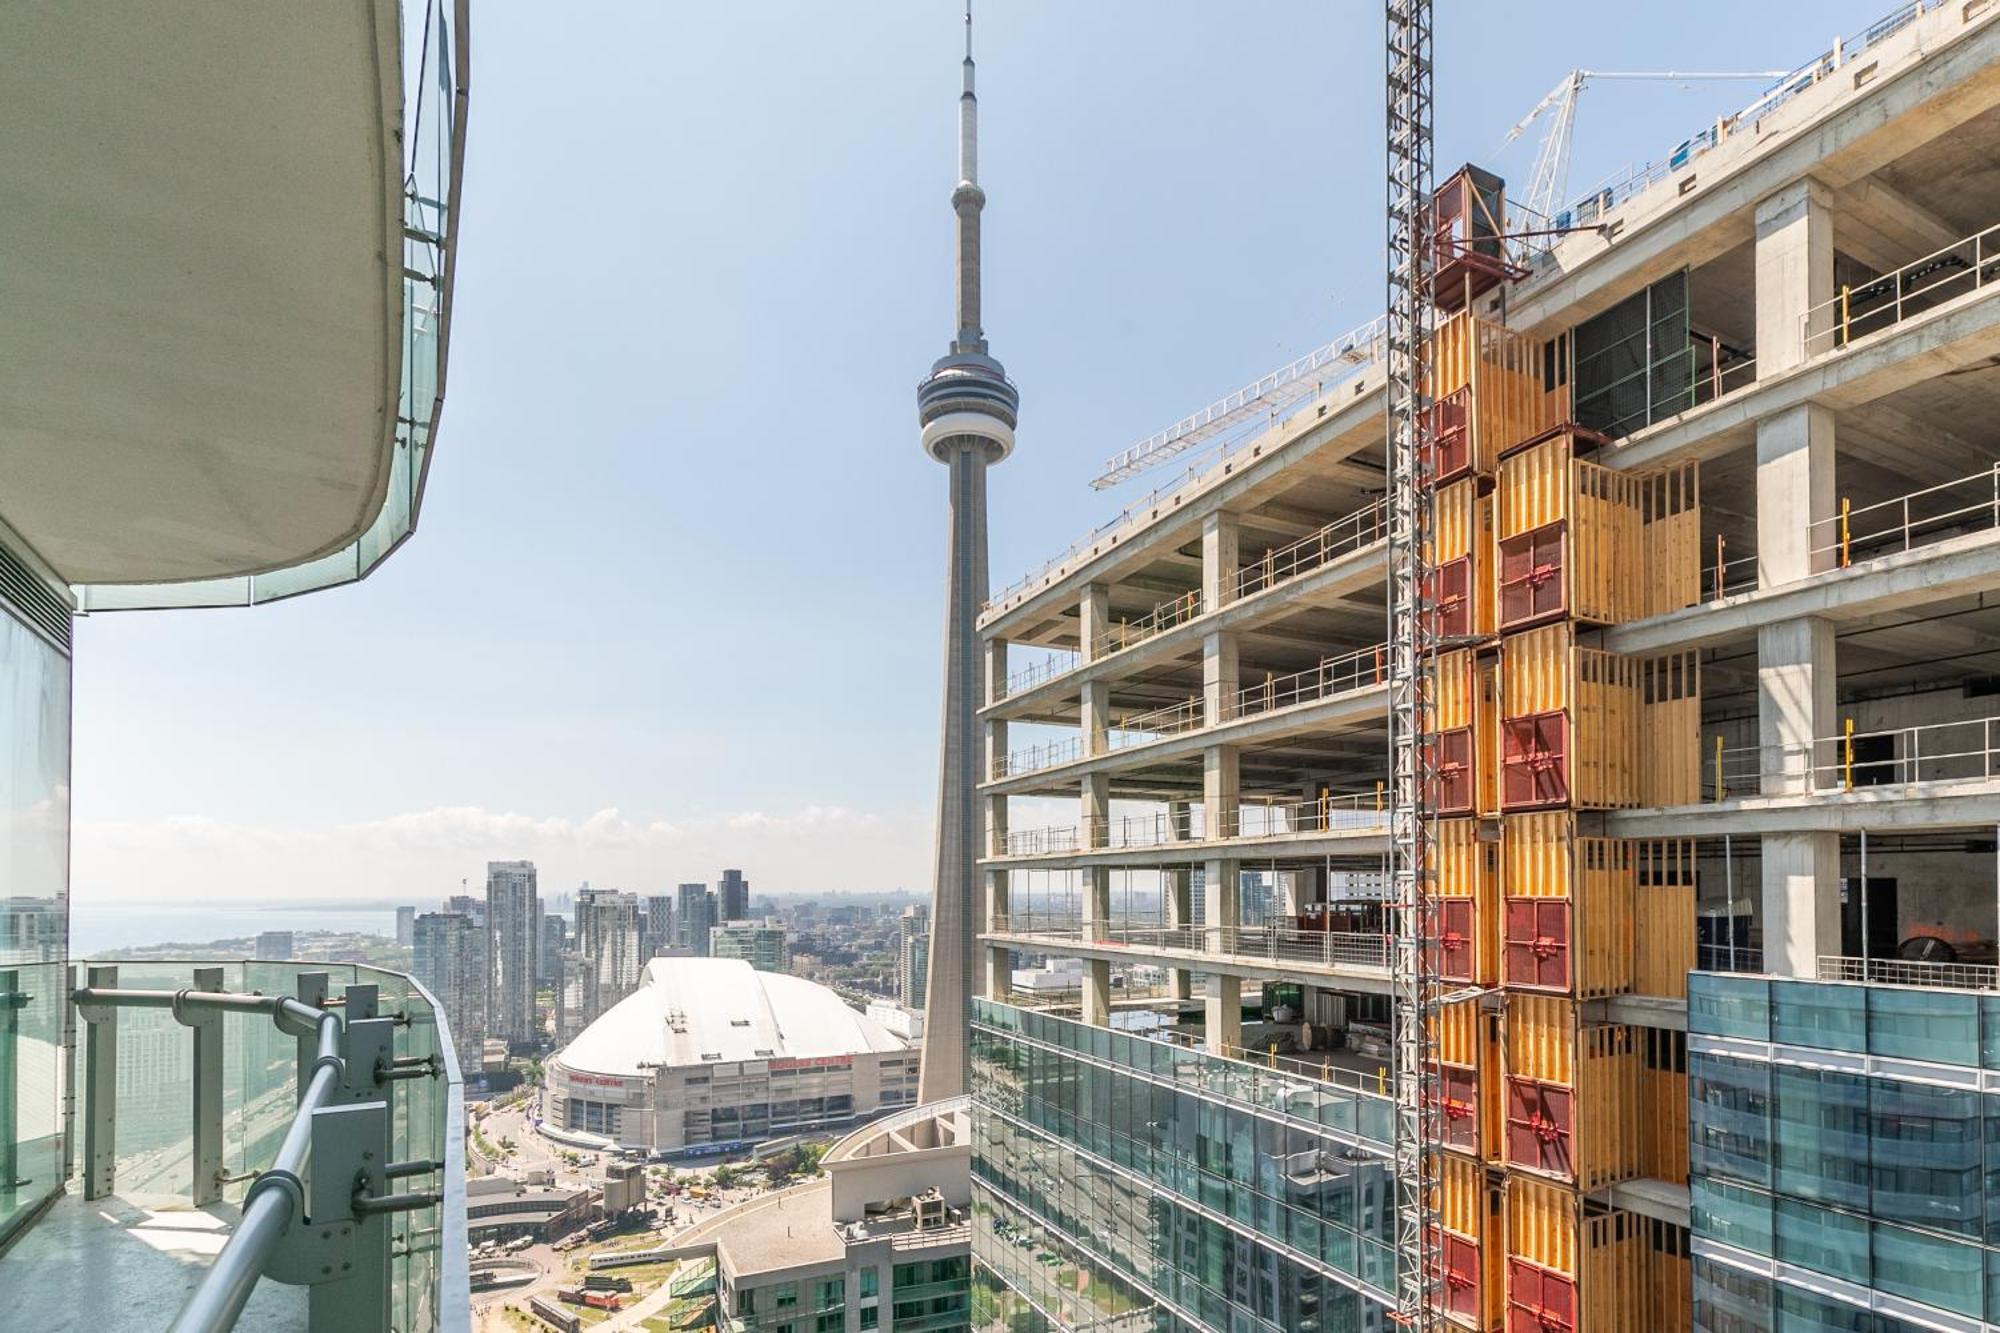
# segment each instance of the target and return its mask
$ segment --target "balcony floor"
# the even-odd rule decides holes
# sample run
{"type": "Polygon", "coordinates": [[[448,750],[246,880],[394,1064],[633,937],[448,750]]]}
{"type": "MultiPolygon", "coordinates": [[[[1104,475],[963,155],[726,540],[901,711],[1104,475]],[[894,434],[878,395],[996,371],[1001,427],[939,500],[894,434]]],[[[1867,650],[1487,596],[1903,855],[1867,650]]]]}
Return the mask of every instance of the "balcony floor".
{"type": "MultiPolygon", "coordinates": [[[[146,1207],[118,1197],[86,1202],[75,1188],[56,1201],[0,1259],[0,1285],[9,1315],[32,1313],[32,1326],[41,1333],[154,1333],[168,1324],[232,1229],[238,1213],[232,1205],[195,1209],[185,1203],[146,1207]]],[[[285,1333],[307,1329],[307,1289],[263,1281],[254,1290],[237,1327],[285,1333]]]]}

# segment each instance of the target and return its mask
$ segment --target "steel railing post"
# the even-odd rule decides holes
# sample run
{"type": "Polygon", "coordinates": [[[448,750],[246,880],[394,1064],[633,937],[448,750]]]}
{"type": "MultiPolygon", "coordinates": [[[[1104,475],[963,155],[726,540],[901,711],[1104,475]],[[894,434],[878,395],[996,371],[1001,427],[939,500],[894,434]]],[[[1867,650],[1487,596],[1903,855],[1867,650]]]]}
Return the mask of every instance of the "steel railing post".
{"type": "MultiPolygon", "coordinates": [[[[191,1029],[192,1065],[190,1112],[190,1156],[192,1167],[191,1196],[196,1208],[220,1201],[223,1170],[223,1127],[225,1015],[219,1010],[201,1010],[185,1013],[177,1011],[176,1018],[191,1029]]],[[[220,967],[200,967],[193,969],[191,990],[221,993],[225,970],[220,967]]]]}
{"type": "Polygon", "coordinates": [[[18,1135],[18,1072],[20,1061],[19,1032],[19,1012],[28,999],[20,990],[20,976],[17,970],[0,971],[0,1192],[9,1193],[29,1183],[19,1176],[18,1135]]]}
{"type": "MultiPolygon", "coordinates": [[[[318,1056],[318,1034],[316,1030],[301,1031],[296,1038],[295,1103],[303,1099],[310,1082],[313,1065],[318,1056]]],[[[324,971],[300,972],[295,981],[294,995],[299,1001],[311,1008],[324,1009],[330,986],[330,975],[324,971]]]]}
{"type": "MultiPolygon", "coordinates": [[[[117,1040],[118,1008],[104,1005],[94,1012],[86,1011],[85,1055],[83,1076],[85,1103],[84,1134],[84,1198],[89,1201],[109,1196],[115,1188],[116,1161],[117,1040]]],[[[118,988],[117,966],[91,966],[86,969],[87,984],[92,990],[118,988]]]]}
{"type": "Polygon", "coordinates": [[[311,1135],[314,1169],[307,1199],[307,1215],[314,1229],[350,1228],[353,1236],[351,1269],[308,1287],[308,1333],[386,1333],[390,1326],[390,1215],[356,1206],[390,1193],[384,1170],[389,1160],[391,1113],[387,1102],[375,1101],[319,1108],[312,1113],[311,1135]]]}

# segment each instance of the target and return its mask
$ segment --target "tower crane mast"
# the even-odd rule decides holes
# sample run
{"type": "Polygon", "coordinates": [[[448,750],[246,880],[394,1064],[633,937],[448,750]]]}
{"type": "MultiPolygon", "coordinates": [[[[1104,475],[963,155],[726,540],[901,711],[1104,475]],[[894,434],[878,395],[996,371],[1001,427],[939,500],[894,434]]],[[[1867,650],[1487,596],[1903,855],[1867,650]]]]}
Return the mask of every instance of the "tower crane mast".
{"type": "Polygon", "coordinates": [[[1439,1147],[1433,1122],[1437,1098],[1425,1082],[1432,1072],[1424,1007],[1432,987],[1425,974],[1432,953],[1425,946],[1430,913],[1426,882],[1425,773],[1429,711],[1426,668],[1435,621],[1423,608],[1430,518],[1429,453],[1421,436],[1429,417],[1426,366],[1434,314],[1432,283],[1437,255],[1430,221],[1433,198],[1432,0],[1386,0],[1387,279],[1385,324],[1390,585],[1390,716],[1391,876],[1395,931],[1392,977],[1394,1064],[1394,1181],[1397,1301],[1394,1317],[1399,1326],[1428,1333],[1440,1327],[1440,1303],[1435,1297],[1438,1233],[1431,1214],[1430,1159],[1439,1147]]]}

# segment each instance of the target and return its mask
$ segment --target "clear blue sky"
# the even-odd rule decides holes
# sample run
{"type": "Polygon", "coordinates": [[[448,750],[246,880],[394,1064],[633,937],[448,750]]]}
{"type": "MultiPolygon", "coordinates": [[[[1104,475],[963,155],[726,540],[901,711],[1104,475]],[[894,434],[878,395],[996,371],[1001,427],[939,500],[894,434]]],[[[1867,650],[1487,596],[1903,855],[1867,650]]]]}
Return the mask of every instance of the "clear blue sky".
{"type": "MultiPolygon", "coordinates": [[[[471,127],[447,406],[419,534],[365,584],[250,611],[102,616],[78,626],[74,893],[86,903],[156,895],[437,898],[492,857],[536,856],[552,890],[583,880],[647,891],[738,865],[769,889],[926,887],[936,762],[944,476],[916,444],[913,385],[948,340],[959,15],[955,2],[592,5],[556,23],[535,7],[476,3],[471,127]]],[[[1124,503],[1086,487],[1104,456],[1375,314],[1381,304],[1381,7],[1268,0],[983,0],[978,17],[989,337],[1024,394],[1019,449],[991,478],[993,581],[1005,585],[1124,503]]],[[[1442,2],[1438,7],[1439,167],[1475,158],[1525,182],[1533,143],[1495,153],[1504,131],[1573,65],[1617,69],[1792,67],[1881,15],[1891,0],[1637,5],[1442,2]]],[[[1584,94],[1571,181],[1578,190],[1624,163],[1658,155],[1755,92],[1753,85],[1605,84],[1584,94]]]]}

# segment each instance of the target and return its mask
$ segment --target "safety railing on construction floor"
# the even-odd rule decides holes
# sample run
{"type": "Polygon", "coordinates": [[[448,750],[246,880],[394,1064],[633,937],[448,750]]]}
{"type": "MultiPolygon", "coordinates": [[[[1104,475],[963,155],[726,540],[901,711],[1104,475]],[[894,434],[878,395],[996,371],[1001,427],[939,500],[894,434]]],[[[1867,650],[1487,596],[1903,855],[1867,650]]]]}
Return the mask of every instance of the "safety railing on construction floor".
{"type": "Polygon", "coordinates": [[[1182,843],[1204,843],[1227,839],[1275,837],[1320,832],[1365,832],[1386,828],[1387,815],[1384,792],[1373,790],[1364,792],[1329,794],[1296,803],[1248,803],[1212,822],[1201,806],[1192,806],[1183,813],[1161,812],[1112,816],[1108,819],[1009,831],[1000,853],[1011,856],[1062,855],[1100,849],[1150,849],[1182,843]]]}
{"type": "Polygon", "coordinates": [[[1384,501],[1377,500],[1354,512],[1341,517],[1283,547],[1273,548],[1237,570],[1231,586],[1232,600],[1239,600],[1281,585],[1327,565],[1339,557],[1387,539],[1387,509],[1384,501]]]}
{"type": "Polygon", "coordinates": [[[1932,962],[1897,959],[1823,956],[1818,959],[1818,980],[1826,981],[1863,982],[1892,985],[1990,991],[2000,990],[2000,968],[1993,965],[1950,962],[1932,962]]]}
{"type": "Polygon", "coordinates": [[[1978,472],[1885,501],[1855,508],[1843,497],[1839,513],[1811,524],[1810,551],[1816,568],[1841,567],[1977,531],[2000,528],[2000,462],[1978,472]]]}
{"type": "Polygon", "coordinates": [[[1317,666],[1286,675],[1267,674],[1262,682],[1238,689],[1224,701],[1222,721],[1238,720],[1384,683],[1387,678],[1387,644],[1382,644],[1323,660],[1317,666]]]}
{"type": "Polygon", "coordinates": [[[1992,283],[2000,274],[2000,224],[1966,237],[1860,285],[1845,285],[1832,297],[1799,314],[1798,340],[1805,358],[1848,346],[1856,339],[1887,328],[1992,283]]]}
{"type": "Polygon", "coordinates": [[[174,1333],[213,1333],[234,1328],[259,1281],[305,1286],[311,1324],[375,1333],[467,1329],[470,1276],[466,1265],[462,1088],[447,1029],[429,994],[403,976],[350,967],[321,971],[281,964],[174,965],[149,962],[82,966],[85,983],[70,997],[85,1026],[79,1097],[85,1198],[130,1197],[184,1182],[195,1207],[227,1202],[242,1185],[240,1214],[224,1245],[170,1325],[174,1333]],[[120,1040],[153,1051],[175,1026],[188,1030],[193,1088],[180,1134],[125,1103],[158,1101],[157,1087],[119,1087],[120,1040]],[[231,1172],[231,1150],[248,1155],[256,1144],[272,1147],[267,1165],[231,1172]],[[291,994],[223,989],[232,970],[239,981],[277,979],[291,994]],[[163,971],[179,988],[136,988],[120,982],[162,979],[163,971]],[[335,996],[336,978],[380,977],[380,985],[350,979],[335,996]]]}
{"type": "MultiPolygon", "coordinates": [[[[1386,506],[1379,499],[1285,546],[1271,549],[1236,572],[1230,583],[1231,603],[1281,586],[1327,565],[1333,560],[1386,539],[1386,506]]],[[[1120,621],[1095,636],[1090,654],[1093,661],[1139,644],[1200,617],[1207,610],[1197,589],[1160,603],[1142,617],[1120,621]]],[[[1011,697],[1079,668],[1085,660],[1079,652],[1066,652],[1052,655],[1006,678],[1003,697],[1011,697]]]]}
{"type": "MultiPolygon", "coordinates": [[[[1808,562],[1815,572],[1844,568],[1972,533],[2000,529],[2000,462],[1961,478],[1856,508],[1844,497],[1837,514],[1809,525],[1808,562]]],[[[1724,537],[1717,535],[1714,560],[1703,567],[1701,578],[1703,600],[1715,600],[1760,588],[1757,554],[1731,556],[1724,537]]]]}
{"type": "Polygon", "coordinates": [[[1052,652],[1042,659],[1008,675],[1005,681],[1001,698],[1011,698],[1076,669],[1082,660],[1080,654],[1074,651],[1052,652]]]}
{"type": "MultiPolygon", "coordinates": [[[[1519,232],[1590,227],[1623,204],[1660,182],[1673,178],[1738,132],[1756,131],[1761,123],[1795,98],[1814,87],[1942,4],[1946,0],[1911,0],[1851,36],[1840,38],[1828,49],[1775,82],[1755,100],[1734,114],[1722,117],[1681,142],[1664,157],[1614,171],[1538,226],[1518,226],[1510,204],[1508,231],[1519,232]]],[[[1530,250],[1537,252],[1551,248],[1560,236],[1551,234],[1530,250]]]]}
{"type": "Polygon", "coordinates": [[[1377,933],[1302,931],[1272,927],[1120,926],[1088,924],[1074,918],[1033,918],[1011,913],[995,920],[994,933],[1047,941],[1054,945],[1067,943],[1130,949],[1137,953],[1169,951],[1228,961],[1346,967],[1387,968],[1393,947],[1392,937],[1377,933]]]}
{"type": "Polygon", "coordinates": [[[1136,645],[1171,629],[1194,620],[1202,613],[1200,590],[1191,589],[1182,595],[1158,604],[1150,611],[1135,619],[1121,620],[1099,632],[1094,638],[1091,647],[1091,656],[1094,660],[1136,645]]]}
{"type": "Polygon", "coordinates": [[[1218,1051],[1208,1047],[1200,1034],[1176,1031],[1167,1035],[1174,1043],[1268,1070],[1302,1076],[1339,1088],[1385,1097],[1390,1093],[1387,1059],[1371,1073],[1334,1063],[1330,1054],[1284,1050],[1282,1042],[1268,1041],[1261,1047],[1224,1042],[1218,1051]]]}
{"type": "MultiPolygon", "coordinates": [[[[1260,683],[1239,689],[1224,698],[1220,722],[1231,722],[1381,684],[1386,680],[1386,644],[1323,660],[1315,667],[1281,676],[1270,674],[1260,683]]],[[[1104,753],[1146,744],[1201,729],[1206,723],[1203,702],[1198,696],[1140,714],[1124,715],[1106,730],[1104,753]]],[[[996,779],[1036,772],[1089,757],[1082,735],[1013,750],[994,759],[992,777],[996,779]]]]}
{"type": "Polygon", "coordinates": [[[1710,752],[1706,784],[1710,800],[1762,794],[1773,795],[1990,780],[2000,773],[2000,716],[1870,731],[1855,731],[1851,718],[1839,735],[1780,745],[1726,747],[1718,735],[1710,752]]]}
{"type": "Polygon", "coordinates": [[[1174,479],[1163,483],[1051,559],[998,592],[983,605],[982,614],[1003,607],[1031,591],[1040,582],[1081,554],[1122,541],[1128,529],[1136,529],[1233,470],[1246,454],[1255,457],[1266,435],[1325,397],[1327,393],[1379,362],[1385,351],[1386,316],[1380,316],[1338,338],[1321,351],[1331,353],[1313,374],[1312,392],[1285,401],[1280,409],[1238,437],[1228,439],[1202,454],[1174,479]]]}

